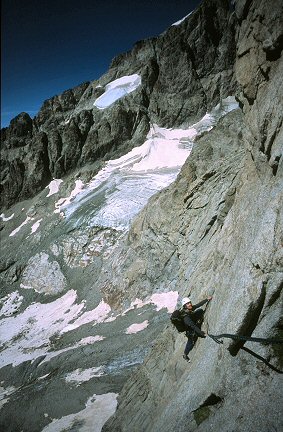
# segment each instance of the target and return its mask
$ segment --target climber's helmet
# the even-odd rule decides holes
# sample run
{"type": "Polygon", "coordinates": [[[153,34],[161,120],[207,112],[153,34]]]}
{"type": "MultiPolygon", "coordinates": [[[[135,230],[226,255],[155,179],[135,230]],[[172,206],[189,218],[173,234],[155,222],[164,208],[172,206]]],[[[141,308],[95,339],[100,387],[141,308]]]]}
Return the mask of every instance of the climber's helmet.
{"type": "Polygon", "coordinates": [[[183,298],[181,302],[182,306],[184,306],[189,303],[192,303],[190,298],[186,297],[184,298],[183,298]]]}

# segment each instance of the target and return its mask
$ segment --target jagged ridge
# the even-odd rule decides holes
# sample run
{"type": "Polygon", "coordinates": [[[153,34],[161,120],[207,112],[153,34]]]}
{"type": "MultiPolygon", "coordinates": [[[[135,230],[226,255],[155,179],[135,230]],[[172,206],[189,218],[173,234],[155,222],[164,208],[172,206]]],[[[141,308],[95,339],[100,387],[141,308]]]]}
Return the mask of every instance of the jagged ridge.
{"type": "Polygon", "coordinates": [[[95,164],[88,169],[93,174],[97,171],[101,160],[123,154],[134,146],[142,144],[151,122],[172,127],[198,119],[219,102],[220,98],[235,93],[235,83],[233,75],[233,67],[235,54],[234,33],[234,21],[226,1],[206,1],[194,13],[178,26],[172,26],[159,37],[136,43],[133,50],[114,59],[108,72],[97,81],[84,83],[79,86],[49,100],[45,101],[37,116],[32,120],[27,113],[21,113],[11,123],[10,127],[2,130],[1,173],[1,207],[6,208],[19,201],[33,196],[45,187],[52,178],[60,178],[75,169],[90,163],[95,164]],[[114,79],[135,73],[141,74],[142,82],[140,88],[126,98],[122,99],[104,112],[93,106],[94,100],[104,92],[105,85],[114,79]]]}

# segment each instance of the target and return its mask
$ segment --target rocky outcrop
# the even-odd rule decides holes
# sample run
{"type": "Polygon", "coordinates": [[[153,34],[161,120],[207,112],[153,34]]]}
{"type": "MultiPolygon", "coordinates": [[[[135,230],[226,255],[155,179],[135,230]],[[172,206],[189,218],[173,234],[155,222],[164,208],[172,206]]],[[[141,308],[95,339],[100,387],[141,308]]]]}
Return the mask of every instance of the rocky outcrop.
{"type": "Polygon", "coordinates": [[[22,112],[12,123],[12,130],[8,130],[6,135],[12,137],[4,142],[3,148],[1,152],[1,182],[0,186],[1,200],[4,206],[8,206],[42,190],[51,179],[51,174],[49,169],[48,146],[48,139],[46,133],[42,132],[33,135],[31,128],[31,118],[26,114],[22,112]]]}
{"type": "Polygon", "coordinates": [[[49,262],[49,255],[45,253],[41,253],[35,255],[29,260],[25,269],[22,276],[22,280],[21,287],[28,289],[33,289],[37,292],[52,293],[58,293],[63,291],[66,287],[66,279],[60,269],[60,267],[57,261],[49,262]]]}
{"type": "Polygon", "coordinates": [[[254,152],[259,155],[256,159],[264,158],[270,165],[275,176],[282,161],[282,115],[279,108],[282,104],[282,69],[283,34],[282,30],[283,18],[283,5],[277,1],[273,2],[275,6],[271,8],[266,4],[260,1],[260,9],[255,2],[237,2],[236,12],[240,25],[237,50],[236,73],[237,79],[240,84],[239,99],[243,105],[243,108],[253,139],[249,141],[254,152]]]}
{"type": "MultiPolygon", "coordinates": [[[[129,278],[124,281],[123,291],[130,287],[135,294],[143,290],[158,289],[162,286],[175,287],[183,294],[189,294],[196,302],[210,294],[214,298],[207,308],[204,328],[213,334],[226,333],[269,338],[282,337],[282,293],[283,267],[281,242],[283,233],[282,215],[282,116],[279,108],[282,104],[282,5],[280,1],[272,1],[272,8],[263,1],[238,1],[235,8],[238,21],[236,72],[243,115],[239,112],[227,115],[215,129],[198,141],[175,183],[155,197],[138,217],[132,227],[128,239],[127,251],[119,253],[125,263],[124,274],[138,261],[140,265],[133,282],[129,278]]],[[[279,430],[283,427],[279,408],[283,400],[279,374],[282,370],[282,350],[275,346],[226,339],[223,345],[218,345],[208,338],[198,341],[192,353],[192,363],[188,366],[181,357],[186,340],[168,325],[158,339],[149,356],[126,384],[118,400],[118,410],[112,419],[104,426],[103,431],[122,431],[240,431],[279,430]]],[[[108,282],[109,293],[121,286],[116,275],[116,288],[108,282]]]]}
{"type": "Polygon", "coordinates": [[[176,126],[198,119],[225,97],[235,92],[235,83],[233,70],[235,54],[235,17],[230,12],[228,2],[221,0],[205,0],[201,6],[179,25],[171,27],[159,37],[136,43],[132,51],[121,55],[114,59],[108,72],[97,81],[83,83],[79,86],[49,100],[45,101],[37,116],[32,121],[27,114],[22,113],[12,121],[10,127],[2,130],[1,173],[1,207],[6,208],[17,202],[32,196],[45,187],[52,178],[59,178],[84,165],[97,163],[88,169],[94,174],[98,169],[99,161],[123,154],[131,148],[144,142],[151,122],[169,127],[176,126]],[[92,104],[105,90],[105,85],[117,78],[137,73],[142,77],[142,84],[135,92],[118,101],[106,110],[100,110],[92,104]]]}

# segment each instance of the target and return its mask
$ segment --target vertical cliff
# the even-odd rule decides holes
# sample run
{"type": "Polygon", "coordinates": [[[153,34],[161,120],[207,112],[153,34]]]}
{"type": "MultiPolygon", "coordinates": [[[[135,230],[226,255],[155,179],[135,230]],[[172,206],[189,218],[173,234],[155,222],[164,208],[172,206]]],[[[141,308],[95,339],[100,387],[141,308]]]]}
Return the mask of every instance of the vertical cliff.
{"type": "MultiPolygon", "coordinates": [[[[228,114],[213,131],[199,139],[175,183],[155,197],[133,223],[128,239],[127,249],[120,251],[121,271],[107,286],[110,292],[121,287],[134,295],[155,288],[177,288],[182,295],[189,294],[195,303],[210,294],[213,298],[206,311],[203,328],[214,334],[223,332],[269,338],[282,336],[282,295],[283,277],[282,244],[282,133],[283,70],[282,49],[283,36],[282,29],[282,1],[271,1],[272,5],[263,1],[236,1],[235,11],[238,27],[236,38],[237,52],[235,67],[241,111],[228,114]],[[136,278],[128,278],[135,266],[136,278]]],[[[146,360],[126,383],[119,399],[117,412],[104,427],[103,431],[139,432],[168,431],[253,431],[282,429],[283,421],[280,411],[283,402],[282,387],[282,349],[274,345],[267,345],[226,339],[221,346],[208,338],[198,341],[192,353],[192,361],[189,365],[182,359],[185,337],[176,333],[169,324],[166,329],[160,329],[160,335],[146,360]]]]}

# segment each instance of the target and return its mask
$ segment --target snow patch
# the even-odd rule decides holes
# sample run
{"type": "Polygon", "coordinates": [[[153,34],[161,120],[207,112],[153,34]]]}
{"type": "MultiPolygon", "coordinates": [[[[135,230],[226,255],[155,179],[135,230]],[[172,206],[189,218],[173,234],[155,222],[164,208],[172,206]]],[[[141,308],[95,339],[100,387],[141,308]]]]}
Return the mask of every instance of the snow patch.
{"type": "Polygon", "coordinates": [[[25,361],[35,359],[40,356],[47,354],[50,347],[50,338],[60,332],[75,317],[77,317],[84,307],[84,304],[74,304],[77,297],[75,290],[69,290],[66,294],[54,301],[46,304],[36,303],[32,304],[28,307],[22,313],[15,316],[2,319],[0,323],[0,342],[4,345],[0,355],[0,367],[10,364],[17,365],[25,361]]]}
{"type": "MultiPolygon", "coordinates": [[[[59,355],[64,352],[75,349],[81,346],[95,343],[104,339],[104,337],[99,335],[87,337],[81,340],[75,345],[56,351],[50,351],[51,347],[51,338],[60,338],[63,333],[86,323],[95,321],[95,323],[102,322],[111,307],[102,301],[94,310],[83,313],[85,306],[85,301],[79,304],[75,303],[77,298],[77,294],[74,290],[70,290],[60,298],[47,304],[35,303],[26,308],[22,313],[12,317],[5,318],[0,321],[0,343],[4,345],[0,355],[0,368],[9,364],[18,365],[27,360],[34,360],[41,356],[45,356],[44,362],[48,361],[52,358],[59,355]]],[[[5,299],[6,303],[10,299],[5,299]]]]}
{"type": "Polygon", "coordinates": [[[207,114],[198,122],[186,129],[168,129],[153,125],[148,134],[146,141],[140,146],[133,149],[125,155],[117,159],[108,161],[103,169],[80,191],[76,195],[73,200],[61,199],[56,204],[57,210],[54,212],[61,212],[68,220],[72,219],[73,226],[80,226],[82,222],[90,226],[110,227],[123,230],[127,230],[131,221],[135,216],[146,204],[151,196],[158,191],[164,188],[174,181],[186,159],[189,155],[196,137],[206,131],[210,130],[224,114],[238,107],[234,97],[228,97],[207,114]],[[83,204],[87,210],[82,215],[79,209],[83,204]]]}
{"type": "Polygon", "coordinates": [[[154,124],[151,128],[148,134],[147,139],[144,144],[131,150],[130,152],[118,159],[114,160],[108,162],[108,167],[113,169],[128,170],[132,172],[143,172],[156,171],[161,169],[174,168],[180,168],[187,158],[192,148],[192,139],[197,133],[197,131],[191,128],[186,130],[182,129],[167,129],[159,127],[154,124]]]}
{"type": "Polygon", "coordinates": [[[171,292],[163,293],[156,293],[152,295],[149,302],[155,304],[157,312],[163,308],[166,308],[168,311],[168,313],[172,313],[175,309],[177,304],[179,295],[177,291],[169,291],[171,292]]]}
{"type": "Polygon", "coordinates": [[[5,215],[3,212],[0,216],[1,219],[2,217],[2,221],[5,222],[10,220],[14,217],[14,213],[8,217],[5,217],[5,215]]]}
{"type": "Polygon", "coordinates": [[[12,237],[18,233],[22,227],[28,223],[30,221],[34,220],[34,218],[32,217],[27,216],[27,217],[23,223],[9,234],[10,237],[12,237]]]}
{"type": "Polygon", "coordinates": [[[137,298],[132,302],[128,308],[124,310],[121,314],[107,318],[104,322],[111,322],[116,320],[120,316],[125,316],[130,310],[138,309],[150,304],[154,304],[157,312],[164,308],[167,309],[168,313],[172,313],[176,308],[178,300],[179,295],[177,291],[169,291],[171,292],[157,293],[153,294],[150,298],[143,300],[137,298]]]}
{"type": "Polygon", "coordinates": [[[191,12],[187,15],[178,21],[172,24],[171,26],[177,26],[181,24],[185,19],[191,15],[194,11],[191,12]]]}
{"type": "Polygon", "coordinates": [[[135,308],[139,309],[137,308],[142,308],[143,306],[147,304],[148,303],[144,303],[141,299],[136,298],[132,303],[131,301],[130,307],[125,310],[122,314],[123,317],[125,314],[131,310],[135,309],[135,308]]]}
{"type": "Polygon", "coordinates": [[[62,432],[68,430],[77,429],[76,424],[82,424],[79,428],[80,432],[101,432],[103,426],[106,422],[114,413],[117,407],[117,398],[118,394],[112,393],[106,393],[108,394],[98,395],[94,394],[86,403],[86,408],[83,410],[74,414],[68,415],[59,419],[52,419],[54,420],[41,431],[44,432],[62,432]]]}
{"type": "Polygon", "coordinates": [[[76,180],[75,183],[75,188],[74,188],[69,196],[64,198],[59,199],[55,204],[55,209],[54,213],[59,213],[62,211],[60,210],[62,206],[68,206],[76,196],[77,195],[84,189],[84,183],[80,180],[76,180]]]}
{"type": "Polygon", "coordinates": [[[121,315],[125,315],[127,312],[136,308],[141,308],[149,304],[154,304],[156,307],[156,311],[158,311],[162,309],[162,308],[166,308],[168,312],[168,313],[172,313],[175,309],[177,304],[179,295],[177,291],[169,291],[171,292],[157,293],[153,294],[150,298],[143,300],[139,299],[135,299],[131,304],[130,307],[125,310],[121,315]]]}
{"type": "Polygon", "coordinates": [[[124,76],[113,81],[107,84],[105,88],[105,92],[99,97],[95,100],[94,105],[99,109],[104,109],[110,106],[116,101],[132,92],[138,88],[141,84],[141,78],[138,74],[134,74],[129,76],[124,76]]]}
{"type": "Polygon", "coordinates": [[[39,227],[42,220],[43,220],[42,218],[40,219],[32,225],[31,232],[31,234],[35,233],[39,227]]]}
{"type": "Polygon", "coordinates": [[[37,378],[39,382],[40,381],[45,379],[52,373],[47,373],[49,374],[46,374],[37,378]]]}
{"type": "Polygon", "coordinates": [[[107,323],[115,321],[117,318],[117,316],[113,316],[115,315],[111,316],[103,321],[105,322],[106,323],[107,323]]]}
{"type": "Polygon", "coordinates": [[[2,307],[0,311],[0,316],[4,315],[5,316],[10,316],[16,313],[19,309],[21,305],[23,300],[23,296],[20,295],[18,291],[15,291],[0,299],[0,306],[2,303],[2,307]]]}
{"type": "Polygon", "coordinates": [[[70,324],[63,329],[62,328],[61,334],[75,329],[85,324],[95,321],[96,322],[92,325],[95,325],[104,321],[108,315],[111,310],[111,307],[106,303],[102,300],[96,308],[92,310],[84,312],[82,315],[71,324],[70,324]]]}
{"type": "Polygon", "coordinates": [[[79,385],[83,382],[89,381],[91,379],[95,377],[99,377],[103,375],[105,372],[105,368],[102,366],[98,366],[100,367],[95,367],[83,370],[79,368],[70,373],[68,373],[65,377],[65,381],[71,383],[77,383],[77,385],[79,385]]]}
{"type": "Polygon", "coordinates": [[[133,324],[127,328],[125,333],[128,334],[132,334],[137,333],[143,330],[148,327],[149,323],[148,320],[145,320],[145,321],[141,323],[137,323],[133,324]]]}
{"type": "Polygon", "coordinates": [[[48,196],[47,194],[46,197],[52,196],[53,194],[58,193],[60,185],[63,181],[64,180],[58,179],[53,179],[48,186],[45,187],[50,189],[49,190],[48,196]]]}

